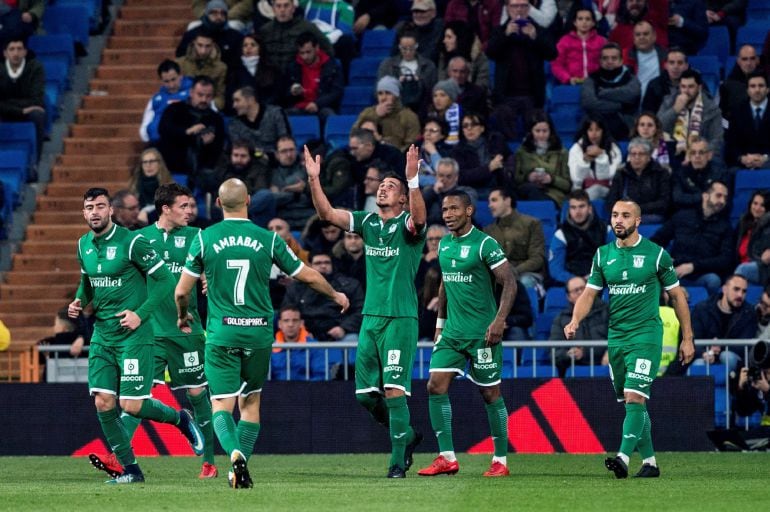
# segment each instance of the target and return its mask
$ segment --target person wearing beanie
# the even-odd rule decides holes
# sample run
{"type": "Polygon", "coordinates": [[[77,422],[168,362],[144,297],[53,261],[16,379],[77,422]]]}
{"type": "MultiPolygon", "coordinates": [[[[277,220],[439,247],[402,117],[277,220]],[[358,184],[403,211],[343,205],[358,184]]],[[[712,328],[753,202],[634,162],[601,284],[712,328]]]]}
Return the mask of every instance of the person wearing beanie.
{"type": "Polygon", "coordinates": [[[456,82],[451,79],[439,81],[433,88],[432,95],[432,105],[428,110],[427,119],[436,118],[443,119],[447,122],[449,129],[445,142],[453,146],[459,142],[460,124],[462,117],[462,107],[456,102],[459,95],[459,88],[456,82]]]}
{"type": "Polygon", "coordinates": [[[420,124],[417,115],[411,110],[401,105],[401,85],[398,79],[391,76],[382,76],[376,85],[377,104],[363,110],[359,115],[351,131],[356,130],[366,121],[373,121],[382,127],[383,142],[394,146],[403,152],[413,143],[417,140],[420,134],[420,124]]]}
{"type": "Polygon", "coordinates": [[[214,0],[210,1],[204,0],[192,0],[192,8],[196,21],[190,23],[186,29],[190,30],[200,24],[199,19],[203,16],[209,16],[209,9],[214,9],[225,10],[227,15],[227,23],[229,27],[240,32],[244,32],[253,15],[255,2],[252,0],[214,0]]]}
{"type": "Polygon", "coordinates": [[[188,25],[188,29],[184,34],[176,51],[176,58],[183,57],[187,52],[189,45],[202,31],[211,36],[218,47],[222,62],[229,67],[233,67],[240,63],[241,50],[243,41],[243,35],[229,24],[228,19],[232,11],[225,0],[211,0],[201,9],[202,13],[199,21],[193,22],[188,25]]]}

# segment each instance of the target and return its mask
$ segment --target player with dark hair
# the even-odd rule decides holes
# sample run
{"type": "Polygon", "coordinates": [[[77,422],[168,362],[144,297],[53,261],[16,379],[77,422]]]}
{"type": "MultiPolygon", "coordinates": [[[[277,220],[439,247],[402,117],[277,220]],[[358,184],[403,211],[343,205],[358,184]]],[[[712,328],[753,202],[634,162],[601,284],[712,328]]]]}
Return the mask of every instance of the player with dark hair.
{"type": "Polygon", "coordinates": [[[506,458],[508,443],[507,426],[508,414],[500,389],[502,366],[502,348],[500,344],[505,327],[505,321],[513,304],[517,286],[514,273],[500,245],[491,237],[473,226],[472,221],[474,210],[469,195],[462,191],[449,191],[444,198],[442,205],[442,217],[450,233],[439,242],[438,253],[442,276],[438,297],[438,316],[435,333],[435,342],[430,363],[430,376],[428,384],[430,420],[438,441],[440,453],[431,465],[417,472],[423,476],[458,473],[459,465],[455,455],[452,436],[452,410],[448,395],[449,386],[457,374],[464,375],[479,386],[485,403],[494,446],[494,455],[491,466],[484,476],[497,477],[509,475],[506,458]],[[503,286],[500,303],[496,308],[493,277],[495,281],[503,286]],[[469,362],[470,372],[465,370],[469,362]]]}
{"type": "Polygon", "coordinates": [[[418,337],[417,298],[414,282],[425,241],[426,210],[418,180],[418,151],[413,144],[407,152],[406,174],[408,185],[393,173],[386,173],[379,186],[376,197],[379,213],[360,211],[351,212],[332,207],[322,188],[320,180],[320,157],[314,158],[305,146],[305,161],[313,202],[320,218],[348,231],[361,235],[365,243],[367,285],[356,361],[356,398],[372,415],[377,422],[389,428],[392,449],[387,478],[404,478],[412,462],[412,453],[423,437],[410,426],[410,416],[406,396],[411,395],[411,371],[418,337]],[[405,211],[408,201],[410,212],[405,211]]]}
{"type": "Polygon", "coordinates": [[[224,220],[198,233],[192,244],[175,292],[178,326],[183,332],[190,333],[195,323],[191,311],[190,292],[204,272],[208,285],[208,336],[205,348],[205,372],[211,391],[214,430],[232,465],[232,476],[229,480],[233,488],[248,488],[253,486],[247,465],[260,430],[260,405],[262,388],[268,374],[273,341],[273,311],[269,291],[269,280],[273,263],[288,275],[308,284],[311,288],[329,297],[345,310],[350,305],[345,295],[335,291],[318,271],[304,265],[277,234],[251,223],[248,218],[249,195],[246,186],[240,179],[227,179],[218,189],[217,205],[223,210],[224,220]],[[241,419],[236,426],[232,415],[237,400],[241,419]]]}
{"type": "Polygon", "coordinates": [[[679,349],[679,360],[687,365],[694,357],[693,333],[686,296],[680,285],[670,256],[663,248],[641,237],[637,229],[641,221],[641,210],[638,204],[626,197],[613,204],[610,222],[616,237],[615,241],[600,247],[595,254],[585,289],[575,303],[572,319],[564,328],[565,339],[574,339],[580,323],[589,312],[596,296],[605,285],[609,288],[610,312],[608,340],[608,352],[611,376],[617,400],[625,403],[625,416],[622,441],[617,456],[605,459],[605,466],[618,478],[627,478],[629,459],[635,449],[639,449],[643,464],[636,477],[653,478],[660,476],[651,439],[651,424],[646,405],[661,359],[663,330],[659,310],[660,287],[665,288],[680,324],[682,339],[679,349]]]}
{"type": "Polygon", "coordinates": [[[77,318],[86,304],[93,304],[96,320],[89,352],[89,392],[94,396],[99,422],[110,446],[124,470],[107,483],[121,484],[144,482],[144,477],[135,457],[117,406],[117,396],[121,410],[128,415],[176,425],[189,441],[197,455],[203,454],[204,441],[199,428],[187,410],[177,411],[152,398],[151,391],[154,368],[153,353],[153,328],[148,320],[173,290],[174,277],[143,234],[132,232],[112,222],[109,193],[104,188],[92,188],[85,193],[83,213],[91,231],[78,240],[78,257],[81,269],[81,281],[74,301],[69,304],[68,313],[71,318],[77,318]],[[151,282],[153,293],[148,294],[146,280],[151,282]]]}

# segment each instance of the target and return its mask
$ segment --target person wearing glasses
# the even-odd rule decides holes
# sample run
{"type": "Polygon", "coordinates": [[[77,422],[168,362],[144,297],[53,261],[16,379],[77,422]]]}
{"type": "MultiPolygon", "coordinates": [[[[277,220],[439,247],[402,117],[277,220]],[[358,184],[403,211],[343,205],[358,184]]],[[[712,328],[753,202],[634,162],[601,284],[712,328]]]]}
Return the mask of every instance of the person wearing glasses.
{"type": "Polygon", "coordinates": [[[111,200],[111,206],[113,210],[112,222],[129,230],[136,230],[146,226],[146,222],[142,222],[139,216],[141,210],[139,200],[136,194],[127,189],[122,189],[115,193],[111,200]]]}
{"type": "Polygon", "coordinates": [[[426,102],[429,100],[432,87],[437,83],[437,71],[434,62],[422,54],[417,35],[412,32],[403,32],[398,39],[398,46],[399,54],[385,59],[380,63],[377,76],[379,80],[385,76],[391,76],[399,80],[401,88],[400,101],[407,107],[416,112],[424,111],[426,102]]]}
{"type": "Polygon", "coordinates": [[[713,160],[713,152],[708,141],[700,136],[691,140],[686,163],[674,171],[672,178],[672,199],[676,208],[697,207],[701,202],[701,194],[715,181],[721,181],[729,184],[729,179],[723,166],[718,162],[713,160]]]}
{"type": "Polygon", "coordinates": [[[140,218],[144,217],[144,222],[148,223],[148,216],[155,212],[155,204],[154,200],[155,192],[159,186],[168,184],[174,181],[172,176],[165,164],[162,156],[156,148],[148,148],[142,152],[138,164],[135,168],[129,180],[127,188],[138,197],[139,203],[141,209],[140,218]]]}

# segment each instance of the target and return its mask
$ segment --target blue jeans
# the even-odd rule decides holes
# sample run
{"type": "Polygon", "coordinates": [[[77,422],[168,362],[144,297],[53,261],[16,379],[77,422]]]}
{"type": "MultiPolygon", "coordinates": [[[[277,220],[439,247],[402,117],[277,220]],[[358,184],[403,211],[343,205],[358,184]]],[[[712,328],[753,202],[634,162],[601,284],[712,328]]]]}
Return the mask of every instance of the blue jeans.
{"type": "Polygon", "coordinates": [[[750,284],[762,284],[760,281],[758,262],[748,262],[740,264],[736,269],[734,273],[741,276],[745,277],[750,284]]]}
{"type": "Polygon", "coordinates": [[[708,273],[696,278],[691,278],[685,277],[680,280],[680,284],[684,286],[700,286],[705,287],[710,295],[711,295],[720,291],[722,284],[720,277],[714,273],[708,273]]]}

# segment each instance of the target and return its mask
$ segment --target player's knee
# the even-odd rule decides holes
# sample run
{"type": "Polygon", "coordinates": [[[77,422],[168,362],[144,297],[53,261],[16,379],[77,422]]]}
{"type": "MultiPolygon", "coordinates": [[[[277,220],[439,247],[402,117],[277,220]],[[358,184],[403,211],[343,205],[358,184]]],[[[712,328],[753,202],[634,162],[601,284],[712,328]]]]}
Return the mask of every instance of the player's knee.
{"type": "Polygon", "coordinates": [[[187,390],[187,395],[193,397],[199,396],[200,395],[206,391],[206,387],[200,387],[198,388],[191,388],[187,390]]]}
{"type": "Polygon", "coordinates": [[[103,394],[99,393],[94,396],[95,409],[99,412],[104,412],[112,410],[116,407],[116,401],[114,395],[103,394]]]}
{"type": "Polygon", "coordinates": [[[356,399],[359,403],[363,407],[368,410],[372,410],[375,406],[378,400],[378,396],[373,393],[356,393],[356,399]]]}
{"type": "Polygon", "coordinates": [[[448,393],[448,384],[444,382],[439,381],[438,379],[430,378],[427,384],[427,390],[429,395],[440,395],[448,393]]]}
{"type": "Polygon", "coordinates": [[[643,404],[647,403],[646,402],[646,398],[636,393],[626,392],[624,396],[626,403],[643,404]]]}
{"type": "Polygon", "coordinates": [[[121,409],[126,413],[135,416],[140,412],[143,400],[121,400],[120,403],[121,409]]]}
{"type": "Polygon", "coordinates": [[[491,387],[480,387],[479,389],[482,396],[485,402],[486,403],[490,404],[494,402],[501,396],[499,386],[495,386],[491,387]]]}

